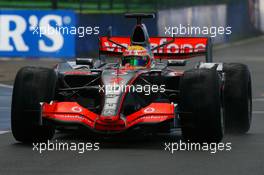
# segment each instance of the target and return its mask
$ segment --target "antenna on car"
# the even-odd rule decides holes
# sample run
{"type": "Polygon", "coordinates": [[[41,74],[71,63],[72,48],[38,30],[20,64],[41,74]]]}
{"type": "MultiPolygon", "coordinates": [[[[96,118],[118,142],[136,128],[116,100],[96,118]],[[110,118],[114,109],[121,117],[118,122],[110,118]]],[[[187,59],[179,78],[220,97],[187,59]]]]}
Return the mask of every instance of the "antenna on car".
{"type": "Polygon", "coordinates": [[[136,18],[137,22],[137,26],[138,25],[142,24],[142,18],[150,18],[154,19],[155,18],[155,14],[153,13],[126,13],[125,16],[127,18],[136,18]]]}

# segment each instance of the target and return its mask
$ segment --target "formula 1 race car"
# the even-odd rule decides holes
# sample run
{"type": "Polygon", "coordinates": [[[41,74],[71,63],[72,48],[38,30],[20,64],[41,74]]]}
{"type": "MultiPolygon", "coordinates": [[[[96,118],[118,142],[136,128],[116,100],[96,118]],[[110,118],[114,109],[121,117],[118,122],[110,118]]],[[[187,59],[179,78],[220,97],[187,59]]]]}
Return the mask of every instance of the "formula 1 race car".
{"type": "Polygon", "coordinates": [[[155,18],[154,14],[135,14],[126,14],[126,18],[137,18],[137,23],[133,30],[131,37],[113,37],[110,29],[108,35],[100,37],[99,59],[83,58],[77,58],[73,61],[58,64],[54,69],[35,67],[23,67],[17,74],[14,85],[12,101],[12,109],[11,122],[13,135],[17,141],[25,142],[42,141],[53,138],[56,129],[63,128],[86,128],[96,133],[110,134],[121,133],[128,131],[140,130],[148,132],[168,133],[174,128],[180,128],[184,139],[193,142],[218,142],[222,140],[225,129],[241,133],[247,132],[250,128],[252,112],[251,77],[247,66],[239,63],[213,63],[212,54],[212,46],[210,38],[204,37],[149,37],[145,25],[141,22],[143,18],[155,18]],[[189,58],[205,55],[205,62],[200,62],[193,68],[189,70],[178,70],[176,66],[184,66],[189,58]],[[108,58],[118,58],[117,62],[109,63],[108,58]]]}

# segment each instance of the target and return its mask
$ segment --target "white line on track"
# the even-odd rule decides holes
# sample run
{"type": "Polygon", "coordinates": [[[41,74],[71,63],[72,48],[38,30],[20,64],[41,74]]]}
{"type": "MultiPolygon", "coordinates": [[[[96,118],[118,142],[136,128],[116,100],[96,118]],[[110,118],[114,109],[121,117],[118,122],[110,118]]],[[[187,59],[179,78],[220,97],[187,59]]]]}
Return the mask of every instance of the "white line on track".
{"type": "Polygon", "coordinates": [[[264,114],[264,111],[254,111],[251,113],[256,114],[264,114]]]}
{"type": "Polygon", "coordinates": [[[0,110],[10,110],[12,108],[8,107],[0,107],[0,110]]]}
{"type": "Polygon", "coordinates": [[[13,86],[9,85],[3,84],[0,83],[0,87],[9,88],[9,89],[13,89],[13,86]]]}
{"type": "Polygon", "coordinates": [[[2,134],[9,133],[11,131],[0,131],[0,136],[2,134]]]}
{"type": "Polygon", "coordinates": [[[254,97],[253,102],[264,102],[264,98],[255,98],[254,97]]]}

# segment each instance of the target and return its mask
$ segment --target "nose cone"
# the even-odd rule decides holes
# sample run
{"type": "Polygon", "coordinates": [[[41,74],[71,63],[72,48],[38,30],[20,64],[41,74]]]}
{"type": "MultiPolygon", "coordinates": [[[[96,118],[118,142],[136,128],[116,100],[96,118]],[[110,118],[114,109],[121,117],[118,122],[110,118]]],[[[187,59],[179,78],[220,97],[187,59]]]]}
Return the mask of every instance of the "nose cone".
{"type": "Polygon", "coordinates": [[[94,127],[96,130],[105,131],[103,132],[108,131],[120,131],[125,130],[127,125],[126,126],[126,121],[122,119],[118,116],[100,116],[98,120],[95,123],[94,127]]]}
{"type": "Polygon", "coordinates": [[[119,119],[120,111],[120,110],[122,106],[125,95],[127,92],[127,85],[129,85],[133,80],[136,74],[134,71],[123,70],[119,69],[112,69],[110,70],[105,70],[102,74],[102,80],[104,88],[104,103],[100,119],[105,120],[111,121],[115,121],[119,119]]]}
{"type": "Polygon", "coordinates": [[[117,114],[116,116],[100,116],[99,119],[100,121],[109,123],[118,121],[120,118],[117,114]]]}

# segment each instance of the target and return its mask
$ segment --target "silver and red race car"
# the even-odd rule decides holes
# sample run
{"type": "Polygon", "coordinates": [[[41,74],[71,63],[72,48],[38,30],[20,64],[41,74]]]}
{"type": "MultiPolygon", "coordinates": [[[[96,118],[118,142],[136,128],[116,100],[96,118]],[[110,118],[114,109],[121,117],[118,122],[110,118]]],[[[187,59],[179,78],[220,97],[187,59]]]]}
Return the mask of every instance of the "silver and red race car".
{"type": "Polygon", "coordinates": [[[225,129],[241,133],[247,132],[250,128],[252,112],[251,77],[247,66],[239,63],[213,63],[212,54],[212,46],[210,38],[202,37],[149,37],[145,25],[141,22],[143,18],[154,18],[154,14],[125,14],[129,18],[137,18],[137,23],[130,37],[111,36],[110,29],[107,36],[100,37],[99,59],[81,58],[56,65],[54,69],[35,67],[23,67],[17,74],[13,89],[11,122],[13,135],[17,141],[24,142],[42,141],[53,138],[56,129],[65,128],[86,128],[96,133],[109,134],[114,134],[137,130],[141,130],[145,132],[169,133],[174,128],[181,128],[183,138],[188,141],[207,142],[218,142],[222,140],[225,129]],[[179,70],[179,66],[184,66],[189,58],[205,55],[205,62],[199,62],[194,68],[187,70],[179,70]],[[118,58],[116,62],[109,63],[109,58],[118,58]]]}

